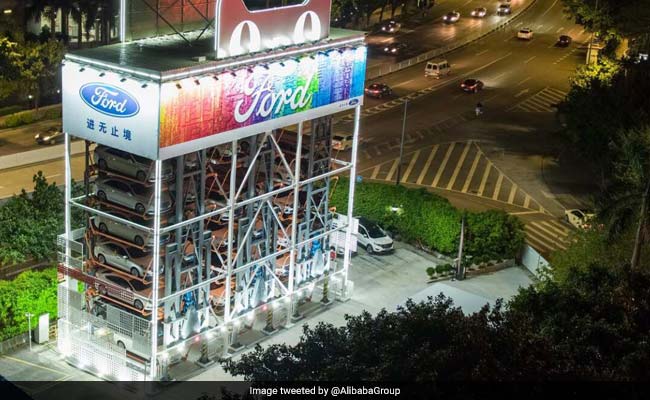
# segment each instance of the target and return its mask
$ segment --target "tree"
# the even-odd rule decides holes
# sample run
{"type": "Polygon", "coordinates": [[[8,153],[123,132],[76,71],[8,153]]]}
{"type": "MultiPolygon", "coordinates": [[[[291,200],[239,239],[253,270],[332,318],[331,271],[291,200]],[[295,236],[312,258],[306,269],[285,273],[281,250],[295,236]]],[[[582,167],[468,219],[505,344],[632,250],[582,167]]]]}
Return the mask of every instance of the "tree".
{"type": "Polygon", "coordinates": [[[23,90],[34,98],[35,108],[38,110],[40,96],[44,89],[51,88],[53,79],[56,75],[57,68],[63,57],[63,46],[60,42],[53,40],[49,40],[44,43],[26,42],[21,45],[19,52],[14,55],[13,63],[20,73],[20,85],[23,90]]]}
{"type": "Polygon", "coordinates": [[[601,199],[603,217],[607,218],[609,230],[615,235],[621,233],[627,226],[636,226],[636,231],[630,265],[634,269],[639,267],[642,246],[646,241],[650,227],[650,124],[642,127],[623,131],[619,133],[612,144],[615,159],[614,164],[614,180],[601,199]]]}
{"type": "Polygon", "coordinates": [[[648,34],[648,26],[650,26],[650,0],[563,0],[566,12],[573,17],[581,24],[591,31],[599,33],[603,38],[616,37],[622,37],[633,38],[648,34]]]}
{"type": "Polygon", "coordinates": [[[18,43],[9,39],[9,38],[0,36],[0,101],[12,95],[18,90],[18,79],[20,74],[14,62],[18,54],[18,43]]]}
{"type": "Polygon", "coordinates": [[[594,265],[585,270],[572,270],[564,282],[547,281],[520,291],[505,309],[499,301],[492,310],[486,306],[478,312],[467,316],[443,295],[419,304],[409,302],[395,312],[380,311],[375,317],[366,312],[358,316],[346,316],[346,326],[336,327],[321,322],[314,328],[304,327],[302,337],[296,345],[276,344],[263,349],[260,345],[237,360],[227,359],[221,363],[226,371],[250,381],[368,381],[417,382],[482,381],[613,380],[646,380],[650,378],[650,301],[650,275],[639,271],[626,271],[594,265]]]}

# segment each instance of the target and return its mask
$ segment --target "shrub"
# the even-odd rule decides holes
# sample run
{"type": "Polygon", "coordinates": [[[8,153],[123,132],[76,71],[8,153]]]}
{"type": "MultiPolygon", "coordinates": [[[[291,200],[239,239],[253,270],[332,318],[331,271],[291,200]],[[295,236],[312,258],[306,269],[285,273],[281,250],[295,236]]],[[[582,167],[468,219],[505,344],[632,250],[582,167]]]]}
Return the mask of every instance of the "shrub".
{"type": "Polygon", "coordinates": [[[436,273],[439,275],[443,273],[444,271],[444,265],[439,264],[439,265],[436,266],[436,273]]]}
{"type": "Polygon", "coordinates": [[[433,276],[436,272],[436,268],[434,267],[429,267],[426,269],[426,273],[427,273],[429,277],[433,277],[433,276]]]}
{"type": "Polygon", "coordinates": [[[7,116],[4,123],[0,128],[12,128],[21,126],[44,120],[48,120],[61,118],[61,107],[55,107],[45,110],[29,110],[16,113],[7,116]]]}
{"type": "MultiPolygon", "coordinates": [[[[367,218],[400,235],[403,240],[409,242],[416,242],[445,254],[451,254],[457,252],[462,214],[445,199],[422,189],[410,189],[399,186],[368,182],[363,182],[356,185],[354,213],[367,218]],[[391,211],[392,206],[400,207],[400,212],[391,211]]],[[[523,226],[516,217],[500,211],[489,211],[480,213],[467,213],[466,252],[476,257],[485,256],[489,257],[504,256],[509,258],[514,257],[524,242],[523,226]]],[[[348,178],[341,178],[333,188],[330,199],[330,205],[340,210],[347,210],[349,183],[348,178]]]]}
{"type": "MultiPolygon", "coordinates": [[[[28,321],[25,314],[30,312],[36,317],[48,312],[51,319],[55,319],[57,315],[57,273],[54,267],[41,272],[33,271],[22,272],[14,281],[0,281],[0,341],[28,331],[28,321]]],[[[32,318],[32,327],[36,325],[35,318],[32,318]]]]}

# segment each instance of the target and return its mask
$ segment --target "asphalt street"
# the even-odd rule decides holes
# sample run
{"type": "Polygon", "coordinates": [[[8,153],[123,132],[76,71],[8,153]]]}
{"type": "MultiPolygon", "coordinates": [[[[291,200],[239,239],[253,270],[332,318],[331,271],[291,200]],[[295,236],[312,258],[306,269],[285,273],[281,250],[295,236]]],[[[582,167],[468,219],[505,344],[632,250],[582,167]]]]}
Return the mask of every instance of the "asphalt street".
{"type": "MultiPolygon", "coordinates": [[[[402,164],[403,182],[437,191],[456,202],[457,206],[501,208],[519,215],[526,221],[529,243],[545,255],[565,245],[554,230],[539,224],[548,223],[565,233],[568,226],[559,221],[566,209],[584,206],[591,188],[589,175],[564,151],[562,141],[555,135],[559,128],[552,105],[562,100],[569,88],[569,76],[585,59],[584,43],[589,39],[581,26],[565,18],[560,0],[538,0],[529,10],[506,28],[489,35],[446,56],[452,67],[452,74],[439,80],[425,77],[423,63],[380,79],[394,89],[393,97],[381,99],[366,99],[361,124],[359,170],[363,178],[380,181],[394,181],[397,169],[404,103],[408,101],[404,154],[402,164]],[[485,82],[485,88],[477,94],[465,94],[458,85],[466,78],[475,78],[485,82]],[[525,26],[535,31],[532,41],[516,39],[516,32],[525,26]],[[564,49],[555,45],[560,34],[572,36],[573,43],[564,49]],[[484,105],[484,114],[477,117],[473,109],[479,101],[484,105]]],[[[429,44],[430,39],[421,30],[437,35],[448,29],[459,29],[467,24],[469,30],[455,33],[457,39],[480,27],[467,15],[473,7],[490,6],[477,0],[458,2],[450,0],[437,4],[432,11],[441,15],[456,7],[464,17],[454,26],[437,26],[436,22],[410,32],[407,25],[398,36],[401,40],[413,35],[409,40],[429,44]]],[[[55,182],[62,178],[62,161],[55,161],[40,165],[0,172],[0,198],[19,192],[24,187],[30,188],[32,175],[40,169],[55,182]]],[[[343,115],[337,118],[336,131],[352,131],[352,117],[343,115]]],[[[81,179],[81,168],[75,168],[75,179],[81,179]]],[[[81,166],[82,158],[74,158],[74,164],[81,166]]],[[[347,158],[344,151],[339,157],[347,158]]],[[[513,8],[519,4],[513,0],[513,8]]]]}

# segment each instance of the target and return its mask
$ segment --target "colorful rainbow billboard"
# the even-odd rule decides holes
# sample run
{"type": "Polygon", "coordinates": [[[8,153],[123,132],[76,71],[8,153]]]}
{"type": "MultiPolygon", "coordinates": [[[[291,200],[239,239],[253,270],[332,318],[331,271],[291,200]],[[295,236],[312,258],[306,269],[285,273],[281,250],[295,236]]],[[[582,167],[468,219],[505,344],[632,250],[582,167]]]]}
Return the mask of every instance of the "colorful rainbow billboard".
{"type": "MultiPolygon", "coordinates": [[[[253,135],[273,127],[270,121],[294,123],[292,116],[299,114],[306,119],[314,118],[354,107],[363,100],[366,65],[366,47],[359,47],[320,53],[311,57],[303,57],[212,76],[205,76],[199,79],[193,78],[163,84],[161,89],[159,138],[161,153],[167,148],[202,139],[203,145],[208,137],[231,131],[244,132],[253,135]],[[260,125],[260,131],[252,129],[248,133],[244,128],[260,125]]],[[[243,133],[236,136],[247,136],[243,133]]]]}

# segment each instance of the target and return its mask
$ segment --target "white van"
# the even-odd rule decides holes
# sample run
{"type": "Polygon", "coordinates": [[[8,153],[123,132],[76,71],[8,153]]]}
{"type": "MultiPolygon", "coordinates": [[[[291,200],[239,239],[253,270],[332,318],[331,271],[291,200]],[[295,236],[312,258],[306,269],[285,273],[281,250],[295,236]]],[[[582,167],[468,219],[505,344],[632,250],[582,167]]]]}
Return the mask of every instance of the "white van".
{"type": "Polygon", "coordinates": [[[425,69],[425,76],[427,77],[432,76],[438,79],[449,74],[451,71],[450,65],[447,60],[436,60],[427,62],[425,69]]]}

